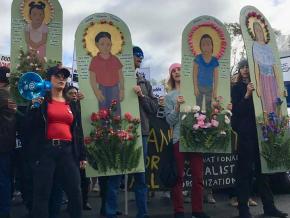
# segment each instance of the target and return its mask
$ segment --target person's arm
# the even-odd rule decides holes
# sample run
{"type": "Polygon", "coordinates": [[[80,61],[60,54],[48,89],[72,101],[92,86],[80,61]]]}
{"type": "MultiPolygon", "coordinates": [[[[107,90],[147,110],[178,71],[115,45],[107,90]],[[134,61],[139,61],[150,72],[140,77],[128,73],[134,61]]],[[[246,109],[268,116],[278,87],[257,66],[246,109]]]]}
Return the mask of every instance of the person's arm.
{"type": "Polygon", "coordinates": [[[99,101],[101,102],[105,100],[105,98],[102,93],[100,89],[99,91],[98,85],[96,81],[96,77],[95,72],[94,72],[90,70],[89,76],[91,88],[92,88],[94,93],[98,100],[99,101]]]}
{"type": "Polygon", "coordinates": [[[35,137],[35,132],[33,131],[41,127],[42,113],[42,106],[43,100],[42,98],[38,98],[32,100],[31,104],[28,105],[26,111],[24,118],[23,116],[24,121],[25,131],[25,140],[26,140],[28,144],[30,140],[35,137]],[[37,102],[41,104],[39,107],[34,107],[34,102],[37,102]]]}
{"type": "Polygon", "coordinates": [[[153,93],[151,84],[147,81],[145,81],[146,86],[145,84],[146,90],[147,88],[148,95],[144,95],[141,89],[141,93],[139,92],[138,96],[139,102],[141,106],[145,111],[148,114],[153,114],[155,115],[157,113],[159,105],[158,104],[158,100],[154,95],[153,93]]]}
{"type": "Polygon", "coordinates": [[[164,110],[167,123],[171,126],[173,126],[177,124],[179,120],[179,108],[176,103],[176,100],[171,98],[171,95],[167,95],[166,97],[165,95],[165,106],[164,110]]]}
{"type": "Polygon", "coordinates": [[[74,112],[75,126],[76,129],[74,131],[74,140],[76,140],[76,143],[79,154],[80,168],[85,168],[86,164],[86,152],[84,142],[84,138],[82,125],[81,114],[81,108],[80,101],[73,101],[71,102],[70,103],[71,108],[74,112]]]}
{"type": "Polygon", "coordinates": [[[120,83],[119,81],[120,91],[120,101],[123,101],[125,96],[124,87],[124,76],[122,70],[122,68],[121,68],[118,73],[119,73],[119,79],[120,83]]]}
{"type": "Polygon", "coordinates": [[[218,80],[218,68],[217,66],[214,70],[213,81],[213,98],[216,99],[217,97],[218,80]]]}
{"type": "Polygon", "coordinates": [[[199,94],[198,83],[198,78],[197,80],[198,76],[198,65],[195,61],[193,67],[193,80],[194,90],[194,94],[195,96],[199,96],[200,92],[199,94]]]}
{"type": "Polygon", "coordinates": [[[251,106],[252,103],[253,105],[252,97],[252,93],[254,90],[253,86],[252,84],[247,86],[247,90],[245,91],[243,90],[239,84],[237,84],[233,86],[231,90],[232,108],[233,113],[237,115],[242,117],[248,114],[250,110],[251,106]]]}
{"type": "Polygon", "coordinates": [[[14,135],[15,137],[15,112],[14,110],[7,107],[7,108],[2,107],[0,110],[0,141],[3,142],[7,142],[7,138],[8,140],[10,136],[11,138],[11,132],[13,132],[14,130],[14,135]]]}

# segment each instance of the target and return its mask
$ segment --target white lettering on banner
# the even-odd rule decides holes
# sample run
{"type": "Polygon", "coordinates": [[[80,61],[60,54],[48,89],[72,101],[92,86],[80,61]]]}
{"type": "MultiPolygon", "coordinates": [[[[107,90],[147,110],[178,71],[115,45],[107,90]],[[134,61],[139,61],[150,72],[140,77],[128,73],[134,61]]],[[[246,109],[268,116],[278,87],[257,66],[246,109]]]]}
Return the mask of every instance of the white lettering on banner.
{"type": "Polygon", "coordinates": [[[234,171],[235,164],[229,164],[231,165],[219,166],[208,166],[206,167],[204,175],[206,176],[208,175],[212,175],[216,176],[221,175],[226,175],[230,173],[232,174],[234,171]]]}
{"type": "Polygon", "coordinates": [[[221,178],[217,179],[210,179],[204,180],[204,186],[209,187],[219,186],[223,186],[228,185],[235,184],[235,180],[236,182],[235,178],[221,178]]]}
{"type": "MultiPolygon", "coordinates": [[[[235,169],[235,165],[238,158],[237,155],[233,154],[217,154],[213,155],[204,155],[203,162],[204,160],[204,185],[207,187],[229,187],[234,185],[235,183],[235,178],[234,173],[235,169]]],[[[187,189],[191,188],[191,174],[190,165],[188,160],[186,160],[185,163],[186,167],[184,172],[185,176],[184,183],[185,188],[187,189]]]]}

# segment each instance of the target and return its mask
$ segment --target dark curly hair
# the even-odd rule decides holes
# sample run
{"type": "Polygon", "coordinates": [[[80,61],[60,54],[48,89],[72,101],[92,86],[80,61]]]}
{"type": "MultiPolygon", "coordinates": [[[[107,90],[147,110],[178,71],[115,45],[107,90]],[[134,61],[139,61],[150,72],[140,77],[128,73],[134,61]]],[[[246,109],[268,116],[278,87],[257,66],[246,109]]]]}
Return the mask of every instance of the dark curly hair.
{"type": "Polygon", "coordinates": [[[36,8],[40,10],[43,10],[43,12],[46,6],[45,3],[44,3],[41,1],[40,1],[37,3],[33,1],[29,4],[30,10],[29,8],[29,12],[30,16],[32,11],[35,7],[36,8]]]}

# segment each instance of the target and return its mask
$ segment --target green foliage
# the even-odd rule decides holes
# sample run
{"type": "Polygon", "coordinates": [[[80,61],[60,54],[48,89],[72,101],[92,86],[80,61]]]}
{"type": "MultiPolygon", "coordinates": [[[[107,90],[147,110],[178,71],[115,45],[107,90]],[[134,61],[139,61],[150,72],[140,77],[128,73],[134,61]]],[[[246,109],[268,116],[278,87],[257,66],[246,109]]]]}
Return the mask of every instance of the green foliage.
{"type": "MultiPolygon", "coordinates": [[[[279,168],[283,168],[290,169],[290,134],[289,129],[288,116],[284,116],[280,115],[278,116],[273,112],[268,114],[267,118],[261,117],[258,119],[258,123],[261,129],[262,136],[261,147],[261,153],[262,157],[266,160],[267,167],[272,170],[279,168]]],[[[279,108],[277,104],[277,111],[280,112],[280,106],[279,108]]]]}
{"type": "Polygon", "coordinates": [[[212,103],[212,107],[211,110],[207,110],[206,114],[200,111],[200,106],[195,106],[192,108],[185,108],[181,115],[180,140],[181,144],[185,145],[188,151],[195,151],[214,152],[218,151],[222,152],[226,151],[230,143],[231,137],[231,133],[230,118],[232,114],[231,111],[224,109],[224,100],[222,96],[218,96],[212,103]]]}
{"type": "Polygon", "coordinates": [[[90,134],[85,140],[88,156],[88,160],[90,164],[95,170],[107,173],[111,171],[115,171],[123,173],[129,172],[138,167],[142,153],[142,147],[137,147],[137,141],[139,137],[138,131],[140,120],[132,117],[130,113],[125,113],[124,119],[116,115],[116,102],[113,100],[111,107],[106,110],[101,110],[97,113],[93,113],[91,117],[93,129],[90,134]]]}
{"type": "Polygon", "coordinates": [[[184,119],[181,121],[180,132],[181,137],[180,138],[181,143],[191,150],[195,151],[202,150],[206,152],[217,151],[217,150],[222,151],[226,151],[228,147],[231,137],[231,128],[229,123],[225,123],[225,116],[229,116],[225,113],[221,113],[217,115],[216,120],[219,124],[217,127],[210,125],[209,120],[205,121],[208,123],[208,127],[204,127],[194,128],[193,126],[197,124],[197,113],[186,113],[180,116],[184,119]]]}
{"type": "Polygon", "coordinates": [[[182,120],[181,125],[181,135],[180,140],[182,144],[189,148],[193,150],[202,150],[206,152],[216,151],[217,150],[222,151],[226,151],[229,145],[231,137],[231,129],[229,124],[225,124],[221,119],[219,123],[222,123],[217,127],[211,127],[205,128],[193,129],[193,126],[196,122],[195,113],[188,113],[186,117],[182,120]]]}

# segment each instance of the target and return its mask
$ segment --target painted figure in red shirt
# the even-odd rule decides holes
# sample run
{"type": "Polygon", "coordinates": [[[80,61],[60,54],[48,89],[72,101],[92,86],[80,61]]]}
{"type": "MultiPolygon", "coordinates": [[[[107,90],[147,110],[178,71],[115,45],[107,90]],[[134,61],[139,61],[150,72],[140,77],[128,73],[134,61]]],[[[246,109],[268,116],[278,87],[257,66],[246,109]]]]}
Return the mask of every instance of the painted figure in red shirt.
{"type": "Polygon", "coordinates": [[[96,45],[100,52],[92,59],[89,67],[90,75],[90,83],[96,97],[97,97],[99,104],[99,109],[107,109],[111,104],[112,100],[117,100],[117,114],[121,114],[120,103],[124,98],[124,79],[122,71],[123,66],[119,59],[114,55],[111,54],[111,49],[112,45],[111,36],[108,32],[101,32],[96,35],[95,40],[96,45]]]}

